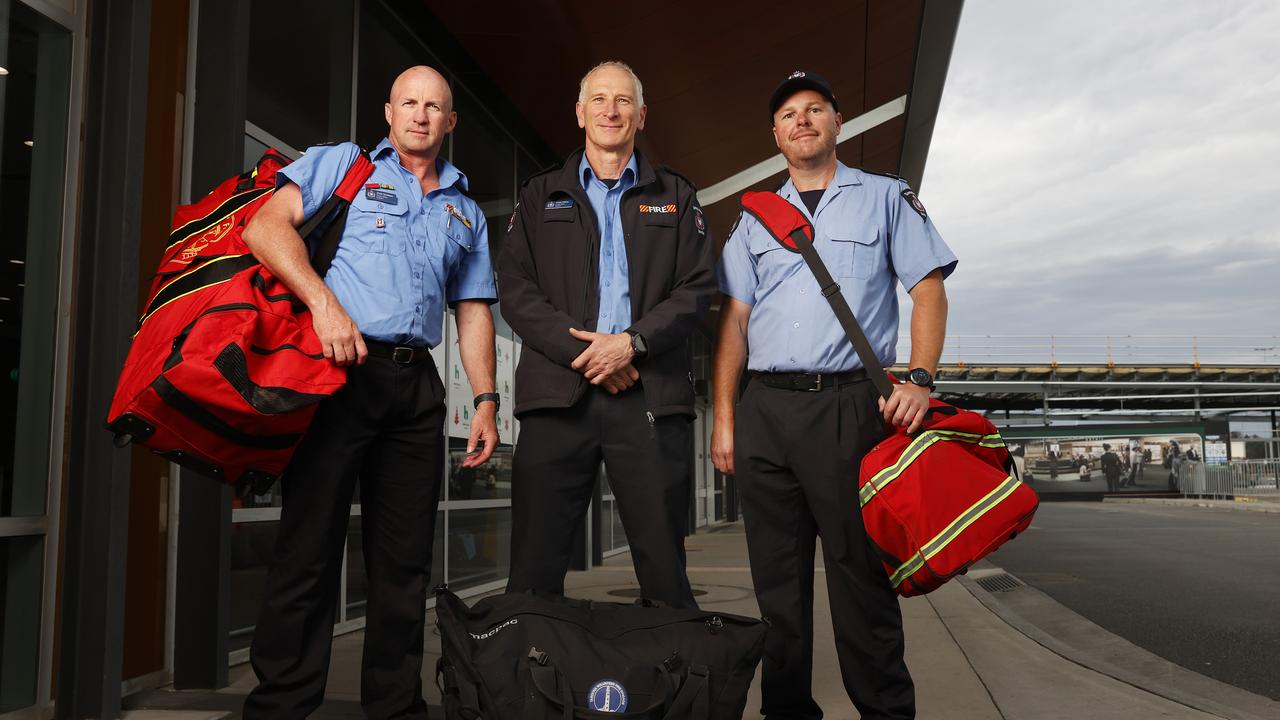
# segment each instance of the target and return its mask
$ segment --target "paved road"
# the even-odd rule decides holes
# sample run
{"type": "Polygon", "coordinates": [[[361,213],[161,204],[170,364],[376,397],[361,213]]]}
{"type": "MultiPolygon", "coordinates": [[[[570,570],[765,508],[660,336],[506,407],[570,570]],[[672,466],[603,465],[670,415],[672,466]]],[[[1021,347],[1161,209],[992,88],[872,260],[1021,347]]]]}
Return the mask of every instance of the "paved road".
{"type": "Polygon", "coordinates": [[[991,561],[1107,630],[1184,667],[1272,699],[1280,700],[1280,514],[1208,509],[1079,502],[1042,504],[1030,531],[990,557],[991,561]]]}

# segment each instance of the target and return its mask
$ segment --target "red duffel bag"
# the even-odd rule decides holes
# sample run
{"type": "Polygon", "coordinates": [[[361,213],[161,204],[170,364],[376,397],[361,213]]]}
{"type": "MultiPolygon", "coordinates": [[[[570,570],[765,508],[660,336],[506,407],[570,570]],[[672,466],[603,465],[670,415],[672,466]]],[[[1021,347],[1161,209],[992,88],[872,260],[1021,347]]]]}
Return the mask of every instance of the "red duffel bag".
{"type": "MultiPolygon", "coordinates": [[[[1013,462],[996,428],[985,417],[932,399],[922,428],[912,435],[900,426],[863,457],[858,478],[861,513],[867,537],[883,563],[891,584],[900,595],[909,596],[931,592],[1029,526],[1039,501],[1033,489],[1013,476],[1013,462]]],[[[806,217],[786,199],[772,192],[745,192],[741,203],[783,247],[804,257],[878,391],[887,399],[893,386],[842,294],[812,244],[813,229],[806,217]]]]}
{"type": "MultiPolygon", "coordinates": [[[[250,171],[227,180],[200,201],[177,209],[169,244],[157,272],[121,374],[106,423],[120,447],[137,442],[172,461],[247,491],[265,492],[285,468],[321,400],[330,396],[345,383],[346,371],[325,358],[309,312],[285,286],[254,259],[241,237],[245,225],[274,192],[276,171],[290,161],[269,149],[250,171]]],[[[373,171],[371,160],[361,153],[334,194],[298,232],[305,238],[313,238],[313,266],[322,277],[337,248],[349,203],[373,171]]]]}

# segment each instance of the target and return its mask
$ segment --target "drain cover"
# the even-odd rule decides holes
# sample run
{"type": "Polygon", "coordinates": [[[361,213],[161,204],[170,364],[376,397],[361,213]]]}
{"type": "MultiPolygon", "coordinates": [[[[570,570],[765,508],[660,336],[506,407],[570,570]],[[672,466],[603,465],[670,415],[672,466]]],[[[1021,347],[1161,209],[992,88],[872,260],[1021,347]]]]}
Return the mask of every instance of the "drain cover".
{"type": "Polygon", "coordinates": [[[1022,582],[1007,573],[1002,573],[978,579],[977,581],[978,585],[989,592],[1006,592],[1014,590],[1024,586],[1022,582]]]}
{"type": "MultiPolygon", "coordinates": [[[[609,590],[608,594],[612,596],[619,597],[637,599],[641,597],[641,593],[639,588],[618,588],[620,589],[609,590]]],[[[708,591],[694,588],[691,593],[696,597],[706,595],[708,591]]]]}

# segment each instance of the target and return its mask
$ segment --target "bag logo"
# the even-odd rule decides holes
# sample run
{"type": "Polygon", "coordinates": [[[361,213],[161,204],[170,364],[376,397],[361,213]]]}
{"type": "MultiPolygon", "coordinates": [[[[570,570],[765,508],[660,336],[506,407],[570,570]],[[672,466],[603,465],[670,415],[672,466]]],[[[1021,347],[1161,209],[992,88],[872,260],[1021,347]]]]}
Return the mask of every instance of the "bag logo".
{"type": "Polygon", "coordinates": [[[673,204],[661,205],[663,206],[642,204],[638,206],[641,213],[649,213],[668,214],[677,212],[677,205],[673,204]]]}
{"type": "MultiPolygon", "coordinates": [[[[513,618],[481,634],[469,633],[472,638],[476,640],[484,640],[492,637],[505,628],[518,624],[518,618],[513,618]]],[[[455,408],[455,425],[457,422],[457,412],[455,408]]]]}
{"type": "Polygon", "coordinates": [[[620,713],[626,710],[628,703],[628,697],[624,686],[614,680],[606,679],[595,683],[590,689],[587,696],[588,706],[591,710],[598,712],[620,713]]]}
{"type": "Polygon", "coordinates": [[[235,225],[236,221],[229,216],[191,242],[191,244],[182,250],[177,259],[178,263],[188,264],[210,245],[214,244],[222,240],[235,225]]]}

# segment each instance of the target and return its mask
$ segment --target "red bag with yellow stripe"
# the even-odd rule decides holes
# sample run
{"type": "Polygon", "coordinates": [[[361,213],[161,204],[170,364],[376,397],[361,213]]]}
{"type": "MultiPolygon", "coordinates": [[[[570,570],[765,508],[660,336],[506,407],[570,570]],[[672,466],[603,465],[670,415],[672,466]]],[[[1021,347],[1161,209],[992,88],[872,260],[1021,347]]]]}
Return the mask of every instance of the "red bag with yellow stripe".
{"type": "MultiPolygon", "coordinates": [[[[119,380],[106,424],[120,447],[136,441],[176,463],[255,493],[265,492],[283,471],[319,404],[345,384],[346,372],[324,357],[307,308],[251,254],[240,236],[249,220],[274,192],[276,171],[290,161],[269,149],[250,171],[227,180],[199,201],[177,209],[169,244],[151,284],[147,302],[119,380]]],[[[374,168],[362,152],[333,195],[298,231],[305,238],[318,235],[311,262],[322,277],[337,250],[348,205],[374,168]]]]}
{"type": "MultiPolygon", "coordinates": [[[[922,428],[911,435],[901,426],[869,452],[862,461],[858,478],[861,513],[866,535],[883,563],[891,585],[902,596],[912,596],[932,591],[1030,526],[1039,499],[1033,489],[1013,476],[1013,462],[996,428],[985,417],[932,399],[922,428]]],[[[888,398],[893,386],[840,291],[812,244],[813,228],[803,214],[787,200],[772,192],[745,192],[741,203],[783,247],[804,257],[881,396],[888,398]]]]}

